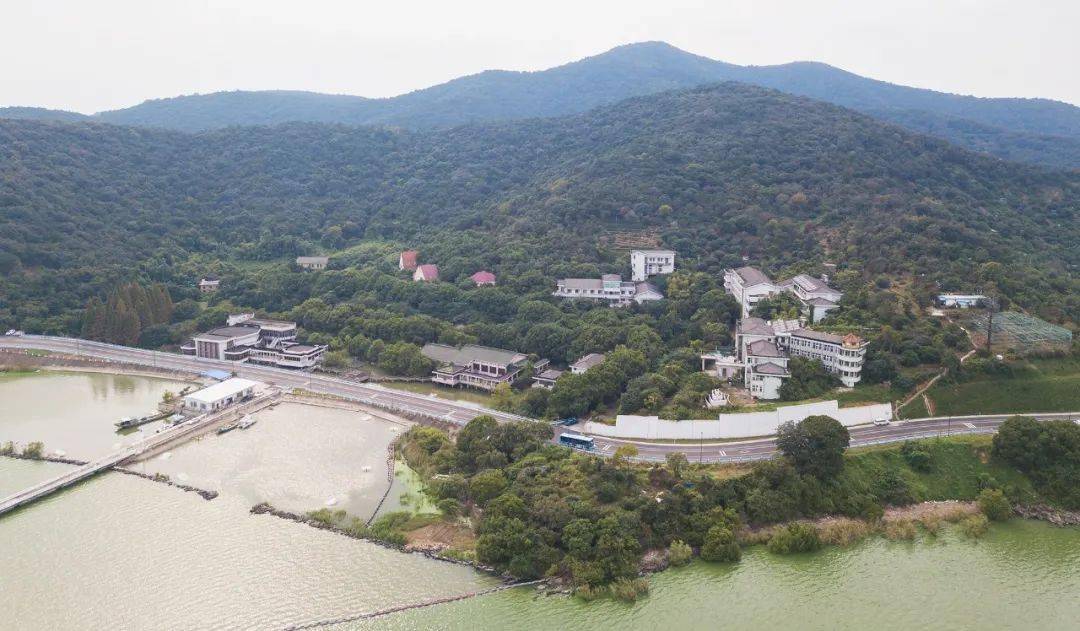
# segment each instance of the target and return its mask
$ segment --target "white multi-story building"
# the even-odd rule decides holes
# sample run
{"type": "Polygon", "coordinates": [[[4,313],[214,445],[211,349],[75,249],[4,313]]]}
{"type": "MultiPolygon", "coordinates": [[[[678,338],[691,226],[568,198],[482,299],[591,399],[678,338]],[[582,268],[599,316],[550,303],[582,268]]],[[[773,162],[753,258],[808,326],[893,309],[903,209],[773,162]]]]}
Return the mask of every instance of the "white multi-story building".
{"type": "Polygon", "coordinates": [[[226,326],[194,335],[188,344],[181,346],[182,353],[203,358],[243,362],[289,368],[312,368],[320,362],[327,349],[325,345],[302,344],[296,341],[298,327],[292,322],[255,318],[254,313],[229,315],[226,326]]]}
{"type": "Polygon", "coordinates": [[[743,318],[737,326],[735,355],[731,356],[710,353],[701,355],[703,370],[721,378],[732,378],[735,366],[742,370],[744,386],[758,399],[777,399],[784,380],[790,377],[788,365],[791,357],[802,356],[820,361],[826,370],[838,376],[845,386],[852,387],[859,382],[868,343],[858,336],[850,334],[844,336],[807,329],[798,320],[767,322],[759,318],[743,318]]]}
{"type": "Polygon", "coordinates": [[[724,289],[741,304],[743,318],[748,317],[755,304],[762,299],[785,291],[793,294],[799,301],[812,323],[820,320],[831,310],[836,308],[843,293],[829,286],[824,278],[818,279],[805,274],[801,274],[785,281],[775,283],[765,274],[757,268],[747,266],[736,269],[724,270],[724,289]]]}
{"type": "Polygon", "coordinates": [[[605,274],[599,279],[589,279],[575,278],[561,279],[557,281],[557,288],[553,295],[560,298],[577,299],[588,299],[606,301],[611,306],[627,306],[633,303],[640,304],[647,301],[660,300],[663,296],[656,287],[646,282],[624,282],[619,274],[605,274]]]}
{"type": "Polygon", "coordinates": [[[645,281],[651,276],[661,274],[671,274],[675,268],[675,252],[670,250],[631,250],[632,281],[637,282],[645,281]]]}
{"type": "Polygon", "coordinates": [[[854,334],[840,335],[810,330],[805,328],[777,335],[777,345],[790,356],[801,356],[819,360],[827,371],[837,375],[846,387],[854,387],[861,379],[861,373],[865,358],[868,342],[854,334]]]}
{"type": "Polygon", "coordinates": [[[740,268],[725,270],[724,279],[724,289],[739,302],[742,308],[742,317],[746,318],[755,304],[761,299],[776,293],[778,289],[768,276],[754,267],[745,266],[740,268]]]}

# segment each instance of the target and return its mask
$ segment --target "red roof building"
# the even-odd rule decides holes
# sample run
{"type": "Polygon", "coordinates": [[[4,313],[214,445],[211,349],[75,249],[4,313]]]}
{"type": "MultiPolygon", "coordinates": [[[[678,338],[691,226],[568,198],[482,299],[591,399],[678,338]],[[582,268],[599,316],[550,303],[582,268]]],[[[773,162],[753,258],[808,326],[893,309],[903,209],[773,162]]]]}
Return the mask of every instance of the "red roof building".
{"type": "Polygon", "coordinates": [[[470,278],[475,284],[477,286],[492,285],[496,285],[496,278],[494,274],[486,270],[482,270],[473,274],[470,278]]]}
{"type": "Polygon", "coordinates": [[[437,281],[439,278],[439,274],[437,265],[431,264],[424,264],[417,267],[413,275],[413,281],[437,281]]]}
{"type": "Polygon", "coordinates": [[[417,251],[411,250],[401,252],[399,259],[399,269],[405,271],[413,271],[417,269],[417,251]]]}

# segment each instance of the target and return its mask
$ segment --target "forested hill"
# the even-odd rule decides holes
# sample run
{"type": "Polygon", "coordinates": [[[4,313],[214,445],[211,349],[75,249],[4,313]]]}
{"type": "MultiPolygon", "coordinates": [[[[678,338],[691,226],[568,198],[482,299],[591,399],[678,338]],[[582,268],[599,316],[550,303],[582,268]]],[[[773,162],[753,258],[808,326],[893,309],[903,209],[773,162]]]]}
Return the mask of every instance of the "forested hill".
{"type": "Polygon", "coordinates": [[[902,86],[862,77],[824,64],[800,62],[773,66],[737,66],[694,55],[658,41],[620,47],[599,55],[540,72],[488,71],[389,99],[281,91],[253,92],[226,92],[153,100],[133,107],[97,114],[96,118],[107,122],[196,131],[235,125],[260,125],[297,121],[399,126],[414,129],[443,128],[467,123],[558,116],[578,113],[627,98],[721,81],[738,81],[839,104],[972,149],[1010,160],[1068,168],[1080,168],[1080,108],[1051,100],[976,98],[902,86]]]}
{"type": "Polygon", "coordinates": [[[603,235],[652,232],[679,252],[683,266],[716,274],[746,257],[769,269],[804,269],[827,260],[871,279],[880,274],[900,279],[924,274],[951,287],[995,283],[1007,297],[1057,321],[1077,318],[1076,266],[1080,263],[1080,176],[1005,164],[831,105],[736,83],[639,97],[580,115],[421,132],[313,124],[227,129],[197,135],[112,125],[0,121],[0,263],[9,304],[36,300],[48,312],[83,303],[87,294],[132,277],[190,286],[181,264],[205,253],[209,259],[283,260],[320,249],[331,252],[366,239],[386,239],[421,249],[451,282],[483,267],[508,276],[534,275],[541,286],[560,275],[617,270],[624,255],[608,248],[603,235]]]}

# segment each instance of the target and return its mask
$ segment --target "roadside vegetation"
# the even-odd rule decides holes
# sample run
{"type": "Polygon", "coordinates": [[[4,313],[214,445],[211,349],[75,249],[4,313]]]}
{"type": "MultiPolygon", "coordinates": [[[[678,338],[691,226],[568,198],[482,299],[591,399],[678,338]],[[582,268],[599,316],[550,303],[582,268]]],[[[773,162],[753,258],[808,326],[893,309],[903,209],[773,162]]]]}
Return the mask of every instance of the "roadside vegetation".
{"type": "MultiPolygon", "coordinates": [[[[831,417],[817,416],[782,428],[778,441],[784,457],[740,468],[730,476],[721,468],[689,464],[683,455],[671,455],[663,465],[636,464],[633,449],[621,449],[607,459],[549,444],[550,428],[530,423],[499,424],[487,416],[474,419],[453,438],[434,428],[416,427],[402,436],[401,453],[427,482],[426,490],[450,518],[468,520],[476,534],[475,559],[519,578],[557,577],[571,584],[580,596],[590,599],[606,593],[624,599],[634,592],[627,582],[639,577],[643,559],[659,551],[671,565],[681,565],[694,555],[711,562],[738,562],[743,545],[766,544],[771,552],[783,554],[813,551],[824,545],[848,545],[876,533],[896,540],[937,535],[943,524],[963,522],[962,531],[976,537],[986,530],[986,520],[1008,519],[1013,505],[1044,502],[1067,507],[1072,500],[1067,491],[1080,464],[1080,451],[1043,455],[1053,477],[1030,477],[1025,473],[1033,463],[1017,460],[1017,453],[1031,451],[1026,441],[1047,439],[1031,433],[1031,420],[1012,418],[992,444],[988,438],[931,440],[847,452],[848,431],[831,417]]],[[[1080,440],[1080,425],[1050,424],[1056,443],[1080,440]]]]}

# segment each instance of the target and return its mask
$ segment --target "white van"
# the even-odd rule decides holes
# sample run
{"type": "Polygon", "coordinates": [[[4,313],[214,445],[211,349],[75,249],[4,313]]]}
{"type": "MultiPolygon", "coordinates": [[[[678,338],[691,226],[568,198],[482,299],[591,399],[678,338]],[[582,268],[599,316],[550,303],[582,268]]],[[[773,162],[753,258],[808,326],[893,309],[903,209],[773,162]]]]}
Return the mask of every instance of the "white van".
{"type": "Polygon", "coordinates": [[[890,425],[890,420],[884,417],[881,417],[874,419],[873,424],[876,426],[886,426],[890,425]]]}

